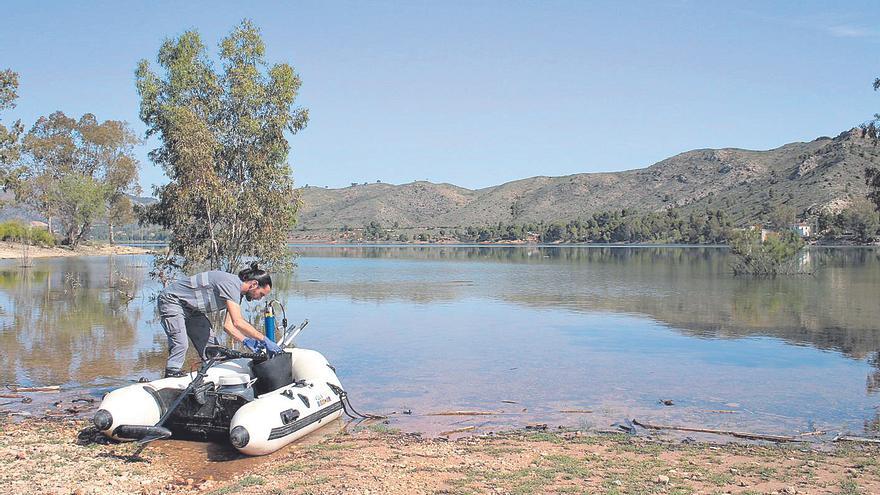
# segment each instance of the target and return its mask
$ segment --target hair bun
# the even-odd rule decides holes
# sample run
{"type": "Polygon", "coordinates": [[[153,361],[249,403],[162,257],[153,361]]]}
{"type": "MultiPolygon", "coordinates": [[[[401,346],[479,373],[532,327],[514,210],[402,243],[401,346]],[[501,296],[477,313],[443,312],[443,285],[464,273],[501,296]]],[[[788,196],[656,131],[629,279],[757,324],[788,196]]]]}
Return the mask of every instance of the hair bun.
{"type": "Polygon", "coordinates": [[[253,271],[259,271],[258,262],[255,261],[250,264],[250,269],[253,271]]]}

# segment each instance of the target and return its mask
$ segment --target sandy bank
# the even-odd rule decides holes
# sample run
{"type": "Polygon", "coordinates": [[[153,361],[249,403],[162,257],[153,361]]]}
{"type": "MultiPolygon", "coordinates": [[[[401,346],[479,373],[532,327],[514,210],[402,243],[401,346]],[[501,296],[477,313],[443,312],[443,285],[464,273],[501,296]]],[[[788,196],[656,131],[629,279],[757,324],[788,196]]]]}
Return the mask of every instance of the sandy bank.
{"type": "Polygon", "coordinates": [[[379,427],[350,432],[328,426],[322,439],[292,445],[272,455],[258,458],[237,458],[221,446],[169,440],[148,448],[142,461],[129,462],[126,457],[132,450],[132,444],[107,443],[82,420],[29,419],[17,424],[4,419],[0,436],[0,484],[8,493],[109,494],[209,493],[214,495],[240,493],[352,494],[473,493],[746,493],[757,494],[880,493],[880,448],[840,444],[827,452],[813,446],[776,446],[689,444],[661,439],[577,432],[517,432],[487,437],[469,437],[451,441],[401,434],[379,427]]]}
{"type": "MultiPolygon", "coordinates": [[[[82,256],[130,255],[135,254],[147,254],[153,251],[143,248],[119,245],[101,244],[85,245],[78,247],[75,251],[62,247],[55,247],[49,248],[34,246],[29,246],[28,255],[32,258],[82,256]]],[[[23,255],[23,245],[16,243],[4,242],[0,242],[0,259],[20,259],[23,255]]]]}

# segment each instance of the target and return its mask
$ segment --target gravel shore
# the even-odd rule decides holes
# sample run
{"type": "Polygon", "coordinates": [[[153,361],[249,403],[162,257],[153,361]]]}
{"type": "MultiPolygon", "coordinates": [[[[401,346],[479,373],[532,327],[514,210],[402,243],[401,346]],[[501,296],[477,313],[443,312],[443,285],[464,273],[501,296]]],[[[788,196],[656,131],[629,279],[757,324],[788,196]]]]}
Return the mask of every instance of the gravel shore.
{"type": "Polygon", "coordinates": [[[283,494],[290,494],[541,493],[800,494],[880,494],[880,447],[849,444],[758,445],[697,443],[668,439],[573,431],[520,431],[450,440],[396,432],[381,424],[356,428],[339,422],[267,457],[250,458],[238,455],[226,445],[166,440],[150,446],[139,460],[129,458],[135,446],[107,441],[83,419],[32,418],[16,421],[6,417],[0,432],[0,485],[5,493],[40,494],[283,494]]]}

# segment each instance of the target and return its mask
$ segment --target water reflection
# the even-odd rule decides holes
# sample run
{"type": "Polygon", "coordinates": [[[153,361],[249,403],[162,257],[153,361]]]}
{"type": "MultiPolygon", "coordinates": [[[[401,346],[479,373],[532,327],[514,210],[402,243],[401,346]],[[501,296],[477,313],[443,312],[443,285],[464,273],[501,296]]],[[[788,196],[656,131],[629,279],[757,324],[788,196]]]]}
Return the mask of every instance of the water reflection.
{"type": "MultiPolygon", "coordinates": [[[[337,365],[343,382],[363,406],[378,411],[407,408],[421,411],[460,408],[508,408],[500,400],[514,399],[529,412],[489,420],[509,424],[546,418],[563,407],[596,409],[594,417],[572,419],[604,425],[605,417],[631,417],[786,432],[816,424],[876,429],[876,399],[880,384],[880,309],[876,305],[880,276],[880,257],[877,249],[819,249],[811,251],[811,264],[821,267],[814,276],[768,280],[739,279],[730,274],[727,252],[716,248],[599,247],[297,247],[299,268],[290,276],[275,274],[274,296],[284,301],[291,323],[308,317],[312,323],[299,344],[321,350],[337,365]],[[660,396],[677,399],[674,409],[656,405],[660,396]],[[712,415],[706,411],[729,409],[736,403],[740,414],[712,415]]],[[[165,361],[165,340],[150,297],[158,287],[146,278],[150,257],[38,259],[34,267],[23,271],[11,260],[0,265],[0,383],[80,385],[98,391],[139,376],[158,377],[165,361]]]]}
{"type": "Polygon", "coordinates": [[[305,264],[309,258],[390,259],[392,266],[354,262],[350,267],[353,272],[335,280],[301,280],[296,290],[308,299],[336,293],[358,300],[386,301],[401,300],[422,303],[438,302],[473,296],[495,297],[522,305],[590,312],[600,311],[644,315],[691,335],[702,337],[737,338],[753,336],[770,336],[796,344],[836,350],[861,360],[880,349],[880,308],[876,303],[880,281],[880,251],[873,249],[817,249],[812,252],[812,263],[822,268],[814,275],[772,279],[734,278],[729,269],[732,261],[724,249],[710,248],[615,247],[533,247],[515,248],[493,247],[353,247],[313,248],[299,246],[305,264]],[[493,268],[490,277],[475,281],[471,273],[474,264],[454,265],[433,263],[439,261],[503,262],[503,266],[493,268]]]}
{"type": "Polygon", "coordinates": [[[66,258],[49,264],[39,263],[34,267],[26,269],[13,266],[0,270],[0,345],[5,350],[0,355],[0,381],[6,383],[43,384],[83,383],[104,376],[128,376],[133,370],[132,357],[139,352],[138,322],[143,319],[143,308],[132,300],[140,298],[144,277],[144,269],[124,259],[66,258]]]}

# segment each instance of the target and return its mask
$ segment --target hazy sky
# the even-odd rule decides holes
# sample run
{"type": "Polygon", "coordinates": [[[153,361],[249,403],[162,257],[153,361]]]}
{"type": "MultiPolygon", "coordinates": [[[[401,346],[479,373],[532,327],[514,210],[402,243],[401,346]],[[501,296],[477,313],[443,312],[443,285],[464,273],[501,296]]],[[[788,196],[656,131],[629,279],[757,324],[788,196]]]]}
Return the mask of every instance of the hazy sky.
{"type": "MultiPolygon", "coordinates": [[[[154,60],[162,39],[197,28],[210,49],[243,18],[250,18],[262,29],[269,62],[291,62],[305,82],[297,103],[310,109],[310,126],[292,139],[294,176],[298,185],[345,186],[354,181],[401,183],[425,179],[477,188],[524,177],[639,168],[688,149],[711,147],[772,148],[790,142],[838,133],[864,121],[880,108],[880,96],[870,85],[880,73],[880,2],[688,2],[487,2],[214,2],[20,2],[4,4],[0,43],[0,67],[19,71],[21,86],[18,107],[2,116],[4,123],[19,117],[29,127],[38,116],[61,110],[74,117],[90,111],[101,119],[127,119],[142,136],[133,72],[139,58],[154,60]]],[[[146,153],[155,143],[147,143],[137,152],[143,161],[141,181],[145,188],[165,180],[161,170],[147,161],[146,153]]]]}

